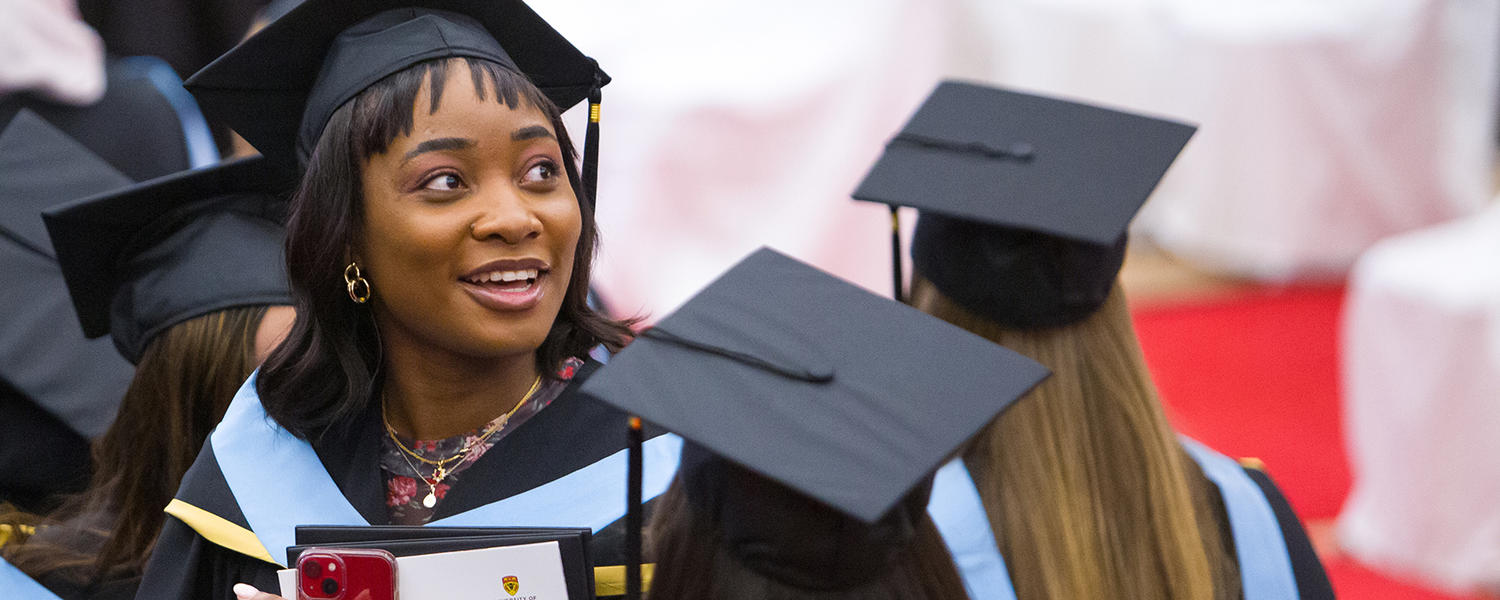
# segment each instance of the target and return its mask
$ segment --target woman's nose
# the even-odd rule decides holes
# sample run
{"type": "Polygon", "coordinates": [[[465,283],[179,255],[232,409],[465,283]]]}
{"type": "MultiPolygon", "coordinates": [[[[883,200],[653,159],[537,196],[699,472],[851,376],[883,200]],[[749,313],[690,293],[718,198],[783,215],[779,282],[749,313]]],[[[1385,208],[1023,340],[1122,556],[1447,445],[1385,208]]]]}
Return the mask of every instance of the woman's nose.
{"type": "Polygon", "coordinates": [[[539,236],[542,229],[542,222],[518,193],[507,187],[503,189],[485,193],[480,197],[481,211],[471,223],[471,232],[475,238],[481,241],[492,239],[499,239],[509,244],[517,244],[527,239],[539,236]]]}

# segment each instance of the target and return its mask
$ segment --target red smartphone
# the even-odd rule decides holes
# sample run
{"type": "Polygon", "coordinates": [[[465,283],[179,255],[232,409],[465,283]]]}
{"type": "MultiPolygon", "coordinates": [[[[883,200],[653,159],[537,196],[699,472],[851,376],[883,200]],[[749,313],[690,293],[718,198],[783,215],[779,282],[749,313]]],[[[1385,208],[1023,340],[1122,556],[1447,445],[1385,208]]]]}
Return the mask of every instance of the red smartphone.
{"type": "Polygon", "coordinates": [[[375,549],[311,548],[301,554],[297,562],[298,580],[298,600],[397,600],[397,570],[394,556],[387,551],[375,549]]]}

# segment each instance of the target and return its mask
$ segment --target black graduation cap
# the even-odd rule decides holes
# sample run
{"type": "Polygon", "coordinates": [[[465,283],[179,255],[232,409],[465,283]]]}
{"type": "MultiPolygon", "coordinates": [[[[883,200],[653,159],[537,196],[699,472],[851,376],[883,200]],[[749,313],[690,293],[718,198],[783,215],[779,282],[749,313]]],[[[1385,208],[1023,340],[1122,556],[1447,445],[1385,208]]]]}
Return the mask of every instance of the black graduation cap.
{"type": "MultiPolygon", "coordinates": [[[[1193,134],[1195,126],[1069,101],[949,80],[940,84],[888,145],[852,196],[856,199],[899,206],[921,209],[924,223],[932,214],[945,224],[958,220],[992,226],[990,231],[1021,231],[1040,234],[1016,241],[1023,244],[1042,239],[1061,240],[1065,245],[1118,248],[1104,256],[1122,255],[1126,227],[1193,134]]],[[[916,265],[929,280],[936,274],[925,267],[947,266],[947,261],[981,262],[993,258],[954,238],[941,261],[913,248],[916,265]]],[[[1081,274],[1095,280],[1106,272],[1111,283],[1119,264],[1081,274]]],[[[946,240],[929,229],[928,236],[918,235],[914,243],[946,240]]]]}
{"type": "Polygon", "coordinates": [[[606,74],[520,0],[306,0],[188,79],[184,86],[196,96],[205,113],[226,123],[264,155],[285,163],[306,160],[333,111],[377,81],[422,61],[451,57],[483,58],[524,74],[564,111],[588,97],[591,103],[590,125],[585,147],[584,188],[592,195],[597,134],[599,88],[610,81],[606,74]]]}
{"type": "Polygon", "coordinates": [[[679,474],[693,499],[717,516],[731,545],[748,565],[802,588],[846,586],[849,571],[837,567],[863,565],[877,546],[893,546],[889,533],[903,531],[910,510],[893,510],[966,440],[1050,373],[1041,365],[952,325],[870,292],[764,247],[750,255],[625,348],[582,386],[581,391],[680,435],[686,440],[679,474]],[[808,537],[811,531],[843,532],[833,544],[808,537]],[[793,515],[775,507],[800,507],[793,515]]]}
{"type": "Polygon", "coordinates": [[[270,0],[257,16],[257,21],[266,24],[275,21],[288,13],[294,8],[301,4],[305,0],[270,0]]]}
{"type": "Polygon", "coordinates": [[[84,437],[97,437],[109,426],[134,370],[106,342],[86,340],[76,328],[57,326],[71,319],[72,307],[41,218],[44,208],[69,200],[129,185],[131,180],[32,111],[22,109],[0,135],[0,316],[0,379],[84,437]]]}
{"type": "Polygon", "coordinates": [[[292,185],[286,174],[258,156],[176,174],[47,210],[43,215],[85,335],[94,337],[111,334],[120,353],[135,363],[150,341],[165,328],[206,313],[238,306],[291,304],[283,259],[285,195],[292,185]]]}

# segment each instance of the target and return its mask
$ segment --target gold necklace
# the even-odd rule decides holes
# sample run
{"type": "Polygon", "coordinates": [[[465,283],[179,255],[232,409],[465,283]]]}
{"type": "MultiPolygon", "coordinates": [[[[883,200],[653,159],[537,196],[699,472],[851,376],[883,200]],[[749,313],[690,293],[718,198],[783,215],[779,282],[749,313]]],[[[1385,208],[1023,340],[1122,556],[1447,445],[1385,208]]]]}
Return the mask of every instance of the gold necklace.
{"type": "Polygon", "coordinates": [[[389,436],[397,446],[404,460],[412,470],[415,476],[429,487],[429,494],[423,498],[422,505],[430,510],[437,502],[436,486],[454,472],[446,465],[468,455],[472,449],[487,441],[492,435],[505,427],[512,415],[528,402],[539,388],[542,380],[539,374],[529,389],[510,411],[493,421],[481,435],[468,441],[456,452],[448,457],[434,461],[418,454],[412,449],[408,449],[399,439],[386,414],[386,405],[384,393],[382,393],[382,421],[389,436]],[[434,466],[431,476],[423,476],[408,456],[434,466]]]}

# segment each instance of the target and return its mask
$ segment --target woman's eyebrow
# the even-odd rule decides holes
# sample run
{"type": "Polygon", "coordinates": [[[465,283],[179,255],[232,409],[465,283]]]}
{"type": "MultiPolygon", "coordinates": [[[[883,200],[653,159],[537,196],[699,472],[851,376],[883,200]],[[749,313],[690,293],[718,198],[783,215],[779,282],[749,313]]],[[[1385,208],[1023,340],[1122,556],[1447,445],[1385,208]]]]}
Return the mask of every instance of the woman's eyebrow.
{"type": "Polygon", "coordinates": [[[534,125],[515,130],[511,135],[512,141],[524,141],[539,138],[556,138],[546,127],[538,125],[534,125]]]}
{"type": "Polygon", "coordinates": [[[434,151],[461,150],[470,148],[475,145],[475,141],[467,138],[448,137],[423,141],[404,156],[401,162],[404,163],[421,154],[434,151]]]}

